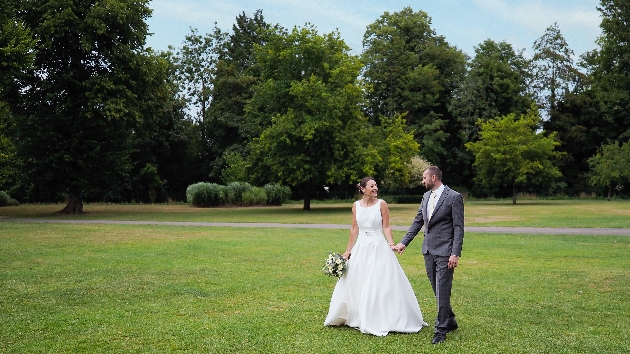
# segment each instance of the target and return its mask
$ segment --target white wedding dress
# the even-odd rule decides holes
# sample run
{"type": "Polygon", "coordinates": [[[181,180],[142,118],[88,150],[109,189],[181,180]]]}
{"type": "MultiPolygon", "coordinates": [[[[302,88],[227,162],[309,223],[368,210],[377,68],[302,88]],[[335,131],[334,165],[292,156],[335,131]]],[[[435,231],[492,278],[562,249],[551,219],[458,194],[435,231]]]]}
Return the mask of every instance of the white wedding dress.
{"type": "Polygon", "coordinates": [[[395,254],[390,248],[382,230],[382,218],[380,210],[380,199],[376,204],[370,207],[361,207],[358,200],[356,204],[356,217],[359,228],[359,234],[351,253],[346,274],[338,280],[332,295],[328,314],[324,323],[325,326],[346,325],[377,336],[384,336],[391,332],[414,333],[428,325],[423,320],[420,308],[412,288],[395,254]]]}

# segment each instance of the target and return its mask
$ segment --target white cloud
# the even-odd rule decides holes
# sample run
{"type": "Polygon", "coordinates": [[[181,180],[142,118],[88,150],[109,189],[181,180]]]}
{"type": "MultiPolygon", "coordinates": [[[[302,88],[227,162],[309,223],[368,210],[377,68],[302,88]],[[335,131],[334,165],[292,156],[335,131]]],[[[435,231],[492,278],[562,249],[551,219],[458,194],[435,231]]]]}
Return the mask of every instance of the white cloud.
{"type": "Polygon", "coordinates": [[[208,5],[206,1],[184,0],[155,0],[150,3],[153,10],[153,18],[169,21],[186,22],[191,27],[211,27],[216,21],[219,27],[224,29],[231,28],[235,17],[244,10],[239,6],[228,1],[213,1],[208,5]]]}
{"type": "Polygon", "coordinates": [[[591,33],[599,33],[599,25],[601,21],[599,14],[594,5],[591,10],[568,5],[566,6],[554,6],[552,1],[520,1],[509,3],[505,0],[472,0],[475,4],[489,12],[504,19],[531,31],[539,32],[542,35],[546,28],[557,22],[562,32],[571,31],[585,31],[591,33]]]}

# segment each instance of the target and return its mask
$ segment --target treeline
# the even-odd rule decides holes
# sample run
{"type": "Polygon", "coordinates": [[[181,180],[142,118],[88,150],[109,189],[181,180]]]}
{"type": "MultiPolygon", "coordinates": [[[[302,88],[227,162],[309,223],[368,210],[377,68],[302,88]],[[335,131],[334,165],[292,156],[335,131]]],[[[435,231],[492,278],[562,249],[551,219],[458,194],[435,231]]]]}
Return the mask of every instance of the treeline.
{"type": "Polygon", "coordinates": [[[259,186],[277,182],[302,193],[305,210],[310,208],[310,193],[326,186],[331,190],[348,188],[364,175],[374,175],[383,189],[418,193],[420,170],[429,163],[440,166],[449,185],[478,197],[515,195],[519,192],[573,196],[594,192],[625,195],[630,171],[630,72],[628,40],[630,15],[623,0],[601,0],[602,31],[597,50],[580,55],[578,63],[555,23],[533,44],[533,56],[530,60],[508,43],[487,40],[475,47],[474,57],[469,57],[432,29],[428,14],[410,9],[384,14],[366,29],[362,54],[353,56],[337,32],[321,34],[311,25],[289,29],[265,21],[262,11],[238,15],[231,31],[216,28],[205,36],[193,29],[180,46],[161,53],[146,48],[148,1],[112,0],[108,2],[51,0],[30,1],[0,0],[0,188],[20,202],[67,202],[66,212],[82,212],[83,201],[128,202],[160,202],[185,199],[188,186],[201,182],[226,185],[237,181],[259,186]]]}

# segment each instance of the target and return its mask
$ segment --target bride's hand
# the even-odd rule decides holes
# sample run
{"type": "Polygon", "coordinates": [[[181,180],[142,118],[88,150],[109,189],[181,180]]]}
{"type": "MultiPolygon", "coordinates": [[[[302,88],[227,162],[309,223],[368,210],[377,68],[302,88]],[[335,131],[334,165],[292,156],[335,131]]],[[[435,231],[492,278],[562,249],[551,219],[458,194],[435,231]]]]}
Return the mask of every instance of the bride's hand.
{"type": "Polygon", "coordinates": [[[345,259],[347,262],[349,259],[351,254],[350,251],[347,250],[343,253],[342,258],[345,259]]]}

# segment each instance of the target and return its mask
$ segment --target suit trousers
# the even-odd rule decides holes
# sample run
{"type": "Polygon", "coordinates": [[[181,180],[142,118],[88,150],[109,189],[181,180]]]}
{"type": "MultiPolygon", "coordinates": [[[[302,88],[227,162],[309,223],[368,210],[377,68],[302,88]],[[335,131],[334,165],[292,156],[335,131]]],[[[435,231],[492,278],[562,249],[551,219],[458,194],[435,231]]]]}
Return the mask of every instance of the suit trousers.
{"type": "Polygon", "coordinates": [[[448,269],[448,265],[449,257],[433,255],[427,252],[424,256],[426,271],[436,298],[438,313],[436,320],[435,333],[446,333],[456,325],[455,317],[450,302],[451,293],[454,269],[448,269]]]}

